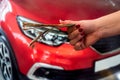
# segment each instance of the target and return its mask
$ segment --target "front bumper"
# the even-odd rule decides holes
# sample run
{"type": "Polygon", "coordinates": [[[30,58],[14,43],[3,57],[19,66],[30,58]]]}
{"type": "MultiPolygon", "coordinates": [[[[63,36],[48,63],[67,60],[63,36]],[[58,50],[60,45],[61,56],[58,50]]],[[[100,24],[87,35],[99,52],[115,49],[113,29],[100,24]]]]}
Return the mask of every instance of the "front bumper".
{"type": "Polygon", "coordinates": [[[29,79],[36,80],[76,80],[84,78],[91,75],[91,77],[94,73],[94,69],[92,68],[85,69],[79,70],[70,70],[68,71],[64,70],[61,68],[57,66],[54,66],[43,63],[37,63],[39,64],[35,64],[30,70],[27,75],[29,79]]]}

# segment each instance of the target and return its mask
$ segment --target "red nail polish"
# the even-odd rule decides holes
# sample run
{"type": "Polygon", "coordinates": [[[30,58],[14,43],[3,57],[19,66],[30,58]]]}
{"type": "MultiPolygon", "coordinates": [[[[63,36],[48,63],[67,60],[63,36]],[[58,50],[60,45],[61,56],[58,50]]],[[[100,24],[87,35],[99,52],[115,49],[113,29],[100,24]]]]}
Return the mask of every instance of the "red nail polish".
{"type": "Polygon", "coordinates": [[[81,28],[79,28],[79,32],[82,32],[84,30],[81,28]]]}
{"type": "Polygon", "coordinates": [[[82,31],[81,35],[85,35],[84,31],[83,33],[82,31]]]}
{"type": "Polygon", "coordinates": [[[79,25],[74,26],[77,28],[78,28],[81,26],[79,25]]]}
{"type": "Polygon", "coordinates": [[[82,38],[78,41],[82,41],[83,39],[82,38]]]}

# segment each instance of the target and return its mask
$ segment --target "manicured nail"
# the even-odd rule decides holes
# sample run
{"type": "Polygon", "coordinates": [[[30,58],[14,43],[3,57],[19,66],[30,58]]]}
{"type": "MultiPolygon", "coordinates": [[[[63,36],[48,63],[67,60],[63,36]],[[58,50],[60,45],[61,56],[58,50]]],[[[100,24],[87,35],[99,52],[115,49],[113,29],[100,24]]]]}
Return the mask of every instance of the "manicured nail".
{"type": "Polygon", "coordinates": [[[85,35],[84,31],[83,33],[82,31],[81,35],[85,35]]]}
{"type": "Polygon", "coordinates": [[[81,28],[79,28],[79,32],[82,32],[84,30],[81,28]]]}
{"type": "Polygon", "coordinates": [[[79,25],[74,26],[77,28],[78,28],[81,26],[79,25]]]}
{"type": "Polygon", "coordinates": [[[82,38],[78,41],[82,41],[83,39],[82,38]]]}

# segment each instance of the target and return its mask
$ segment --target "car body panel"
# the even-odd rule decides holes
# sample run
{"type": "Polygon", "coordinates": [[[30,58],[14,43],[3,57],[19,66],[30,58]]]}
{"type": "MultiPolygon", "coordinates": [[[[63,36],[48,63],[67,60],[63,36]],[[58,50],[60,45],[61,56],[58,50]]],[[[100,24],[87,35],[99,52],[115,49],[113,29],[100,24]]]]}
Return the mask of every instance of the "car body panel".
{"type": "MultiPolygon", "coordinates": [[[[23,0],[25,1],[17,0],[12,0],[15,2],[22,8],[29,12],[29,13],[34,15],[40,18],[45,20],[45,24],[47,20],[48,23],[59,23],[60,18],[62,20],[69,19],[76,20],[91,19],[99,17],[107,14],[117,10],[119,9],[118,4],[119,6],[118,2],[119,2],[118,0],[112,1],[112,3],[109,2],[111,1],[101,0],[88,0],[90,1],[84,0],[65,0],[67,1],[61,0],[53,0],[55,1],[48,0],[33,0],[35,1],[29,0],[23,0]],[[115,5],[111,4],[114,3],[115,5]]],[[[21,10],[17,9],[18,13],[21,13],[21,10]]]]}

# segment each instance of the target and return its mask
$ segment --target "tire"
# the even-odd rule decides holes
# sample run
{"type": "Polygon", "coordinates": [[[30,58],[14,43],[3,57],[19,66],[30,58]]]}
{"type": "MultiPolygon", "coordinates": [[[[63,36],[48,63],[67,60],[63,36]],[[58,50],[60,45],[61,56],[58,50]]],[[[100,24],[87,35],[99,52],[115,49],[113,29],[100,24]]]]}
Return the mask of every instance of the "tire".
{"type": "Polygon", "coordinates": [[[10,47],[5,38],[6,37],[0,36],[0,80],[20,80],[18,78],[16,73],[14,72],[17,72],[13,63],[14,63],[12,57],[11,53],[12,54],[13,54],[11,49],[10,48],[10,47]],[[14,75],[15,73],[16,75],[14,75]]]}

